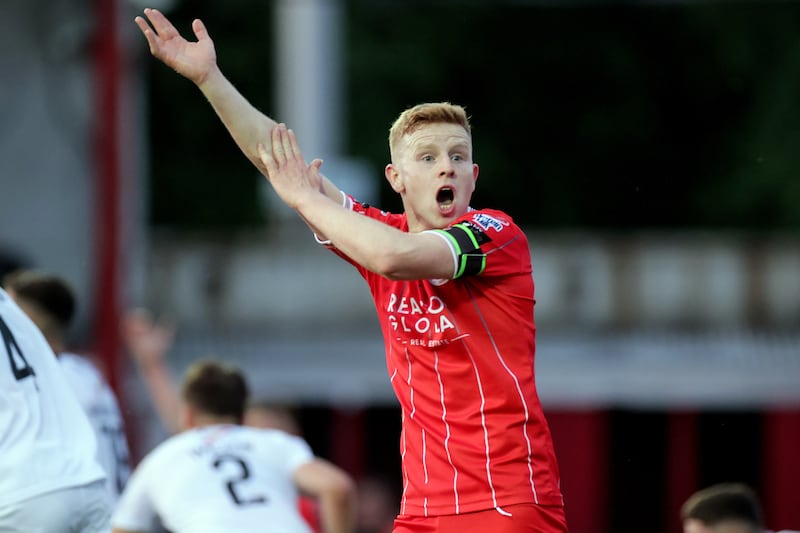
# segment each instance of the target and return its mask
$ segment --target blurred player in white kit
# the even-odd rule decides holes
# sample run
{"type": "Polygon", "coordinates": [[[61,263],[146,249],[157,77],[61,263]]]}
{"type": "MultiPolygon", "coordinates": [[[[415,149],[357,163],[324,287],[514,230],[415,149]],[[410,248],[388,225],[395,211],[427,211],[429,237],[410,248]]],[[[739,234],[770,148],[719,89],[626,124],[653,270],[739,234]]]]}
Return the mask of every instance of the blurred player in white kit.
{"type": "Polygon", "coordinates": [[[96,442],[93,430],[74,393],[67,382],[54,353],[41,332],[5,291],[0,289],[0,432],[0,531],[8,533],[94,533],[111,531],[109,521],[111,502],[105,486],[105,473],[96,458],[96,442]]]}
{"type": "Polygon", "coordinates": [[[3,281],[4,288],[42,332],[55,354],[68,382],[95,430],[98,458],[107,476],[106,483],[112,503],[116,501],[130,474],[130,462],[124,422],[116,396],[100,371],[88,358],[68,351],[68,332],[76,311],[77,305],[73,290],[65,280],[52,274],[31,270],[20,270],[8,274],[3,281]]]}
{"type": "Polygon", "coordinates": [[[299,533],[307,533],[311,531],[298,510],[298,499],[300,492],[315,497],[319,503],[320,517],[324,533],[345,533],[353,531],[355,522],[354,484],[346,473],[331,463],[315,456],[305,440],[280,430],[254,428],[241,425],[249,391],[244,377],[238,369],[213,361],[198,361],[188,368],[183,384],[180,421],[183,431],[169,438],[148,454],[134,471],[122,495],[112,520],[114,533],[146,532],[156,520],[172,533],[230,533],[266,530],[299,533]]]}

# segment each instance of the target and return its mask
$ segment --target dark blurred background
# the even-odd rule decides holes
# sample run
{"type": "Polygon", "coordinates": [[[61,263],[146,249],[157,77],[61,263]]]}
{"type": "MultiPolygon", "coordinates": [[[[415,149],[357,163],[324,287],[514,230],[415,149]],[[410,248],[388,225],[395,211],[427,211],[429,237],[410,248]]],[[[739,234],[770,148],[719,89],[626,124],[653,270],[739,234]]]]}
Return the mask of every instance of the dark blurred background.
{"type": "MultiPolygon", "coordinates": [[[[353,0],[345,3],[346,152],[366,159],[379,172],[387,161],[387,131],[398,112],[418,102],[447,100],[466,106],[473,119],[476,159],[482,169],[475,205],[501,205],[524,224],[539,228],[593,228],[627,232],[647,228],[682,228],[796,230],[800,227],[800,180],[796,179],[800,155],[800,106],[800,4],[787,1],[642,2],[430,1],[353,0]]],[[[248,162],[242,158],[199,94],[188,89],[185,81],[155,61],[147,61],[151,109],[158,122],[152,130],[152,224],[193,228],[222,228],[263,224],[253,179],[227,180],[221,188],[218,176],[253,175],[248,162]]],[[[186,33],[194,16],[206,21],[217,45],[219,59],[230,79],[263,110],[275,107],[270,75],[275,69],[270,45],[273,11],[271,2],[179,2],[171,16],[186,33]]],[[[381,205],[399,209],[397,197],[381,179],[381,205]]]]}

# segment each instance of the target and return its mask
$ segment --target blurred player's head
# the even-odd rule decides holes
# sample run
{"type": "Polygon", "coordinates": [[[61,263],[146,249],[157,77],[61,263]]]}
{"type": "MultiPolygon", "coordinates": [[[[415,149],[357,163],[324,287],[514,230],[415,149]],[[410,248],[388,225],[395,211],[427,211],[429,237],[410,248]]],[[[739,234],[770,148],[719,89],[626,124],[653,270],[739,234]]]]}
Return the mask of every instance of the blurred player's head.
{"type": "Polygon", "coordinates": [[[245,378],[239,369],[213,360],[202,360],[194,363],[187,369],[182,386],[182,403],[181,424],[184,429],[204,425],[223,423],[242,424],[249,392],[245,378]]]}
{"type": "Polygon", "coordinates": [[[278,429],[297,436],[301,436],[301,431],[296,416],[290,407],[269,402],[263,401],[253,401],[248,404],[245,411],[244,420],[245,425],[265,429],[278,429]]]}
{"type": "Polygon", "coordinates": [[[740,483],[720,483],[696,492],[685,502],[681,510],[684,533],[762,533],[763,525],[760,504],[756,494],[750,487],[740,483]]]}
{"type": "Polygon", "coordinates": [[[6,275],[18,270],[26,269],[29,261],[15,251],[7,248],[2,244],[0,244],[0,284],[6,275]]]}
{"type": "Polygon", "coordinates": [[[8,293],[39,328],[47,339],[52,349],[57,353],[65,350],[68,331],[76,312],[76,302],[72,289],[66,281],[54,275],[33,270],[18,270],[6,275],[3,279],[3,285],[8,293]]]}

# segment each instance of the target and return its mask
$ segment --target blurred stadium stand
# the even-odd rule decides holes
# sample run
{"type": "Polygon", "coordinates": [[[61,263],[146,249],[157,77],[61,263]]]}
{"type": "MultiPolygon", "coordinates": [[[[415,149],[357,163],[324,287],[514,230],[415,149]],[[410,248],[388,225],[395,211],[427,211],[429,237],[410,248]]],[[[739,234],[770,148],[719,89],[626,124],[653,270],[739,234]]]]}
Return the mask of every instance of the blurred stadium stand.
{"type": "MultiPolygon", "coordinates": [[[[529,235],[537,293],[536,319],[539,330],[537,367],[543,401],[556,405],[580,404],[646,406],[800,404],[800,243],[781,239],[761,242],[755,249],[746,237],[681,234],[611,239],[592,235],[529,235]]],[[[149,282],[144,303],[156,311],[178,317],[184,332],[177,341],[176,360],[184,362],[200,354],[230,354],[254,370],[268,363],[259,379],[267,393],[297,401],[391,403],[377,321],[365,285],[354,269],[314,243],[305,226],[285,225],[276,237],[221,243],[171,238],[155,239],[146,276],[149,282]]]]}

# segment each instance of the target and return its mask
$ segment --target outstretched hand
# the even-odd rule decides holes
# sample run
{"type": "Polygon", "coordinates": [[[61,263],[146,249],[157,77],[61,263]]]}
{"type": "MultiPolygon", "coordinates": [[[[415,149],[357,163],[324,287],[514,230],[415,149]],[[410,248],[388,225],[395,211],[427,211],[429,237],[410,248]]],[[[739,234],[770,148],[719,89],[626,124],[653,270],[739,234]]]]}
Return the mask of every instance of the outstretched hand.
{"type": "Polygon", "coordinates": [[[172,23],[159,10],[147,8],[144,12],[146,19],[137,15],[135,22],[142,32],[147,40],[151,54],[159,60],[199,86],[216,67],[216,54],[214,45],[202,21],[195,19],[191,25],[198,42],[191,42],[182,37],[172,23]]]}
{"type": "Polygon", "coordinates": [[[322,192],[322,180],[319,170],[322,164],[322,159],[315,159],[307,166],[293,131],[286,128],[285,124],[278,124],[271,130],[271,147],[267,148],[264,144],[259,144],[258,148],[259,156],[267,171],[267,177],[277,194],[290,207],[296,210],[301,200],[310,194],[322,192]]]}
{"type": "Polygon", "coordinates": [[[122,338],[131,356],[138,365],[143,368],[148,368],[156,365],[160,366],[165,364],[166,354],[172,346],[175,334],[175,325],[170,321],[164,321],[156,322],[149,311],[142,309],[133,309],[125,314],[122,320],[121,327],[122,338]]]}

